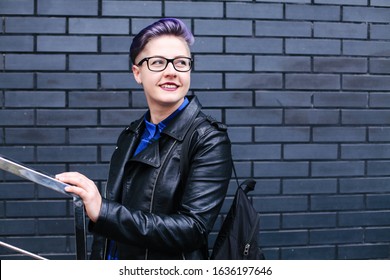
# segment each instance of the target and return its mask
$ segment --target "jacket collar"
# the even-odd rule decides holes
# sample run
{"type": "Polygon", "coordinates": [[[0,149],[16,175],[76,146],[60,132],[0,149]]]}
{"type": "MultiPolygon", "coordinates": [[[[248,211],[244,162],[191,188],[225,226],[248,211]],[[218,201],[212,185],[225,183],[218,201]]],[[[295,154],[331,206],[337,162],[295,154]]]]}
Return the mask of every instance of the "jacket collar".
{"type": "MultiPolygon", "coordinates": [[[[170,136],[180,141],[184,140],[184,137],[200,111],[202,106],[196,96],[187,96],[189,103],[184,110],[177,115],[174,119],[172,119],[162,133],[170,136]]],[[[132,123],[128,129],[134,133],[139,135],[141,134],[145,124],[144,123],[145,113],[142,117],[132,123]]]]}
{"type": "MultiPolygon", "coordinates": [[[[162,132],[162,134],[165,134],[181,142],[184,138],[191,125],[194,121],[201,109],[201,105],[196,96],[187,96],[190,102],[183,111],[178,114],[175,118],[171,120],[167,126],[162,132]]],[[[159,147],[158,142],[154,142],[145,150],[140,153],[134,157],[129,160],[134,161],[139,161],[144,163],[155,167],[159,167],[161,163],[159,153],[159,147]]],[[[141,118],[134,122],[130,125],[129,130],[131,131],[140,137],[141,133],[144,128],[144,115],[141,118]]]]}

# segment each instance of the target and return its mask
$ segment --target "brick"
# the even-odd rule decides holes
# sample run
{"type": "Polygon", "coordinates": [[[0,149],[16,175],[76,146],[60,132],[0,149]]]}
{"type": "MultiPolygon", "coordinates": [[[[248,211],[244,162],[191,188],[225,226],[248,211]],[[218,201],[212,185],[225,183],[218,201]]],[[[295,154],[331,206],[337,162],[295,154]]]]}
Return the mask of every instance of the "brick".
{"type": "Polygon", "coordinates": [[[94,36],[50,36],[42,35],[37,37],[37,50],[40,52],[97,52],[97,38],[94,36]]]}
{"type": "Polygon", "coordinates": [[[222,35],[231,36],[248,36],[252,35],[252,24],[250,20],[217,20],[199,19],[195,19],[194,35],[212,35],[217,36],[215,35],[224,36],[222,35]],[[210,28],[211,25],[214,28],[210,28]]]}
{"type": "Polygon", "coordinates": [[[366,129],[362,127],[313,127],[313,140],[316,142],[364,142],[366,138],[366,129]]]}
{"type": "Polygon", "coordinates": [[[74,233],[74,219],[69,219],[71,218],[66,219],[60,218],[62,219],[38,219],[37,225],[38,231],[39,234],[44,235],[73,235],[74,233]]]}
{"type": "Polygon", "coordinates": [[[1,1],[0,2],[0,10],[3,15],[24,14],[28,15],[29,14],[33,14],[34,12],[34,0],[17,0],[19,1],[11,0],[3,0],[1,1]]]}
{"type": "Polygon", "coordinates": [[[338,153],[338,146],[333,144],[285,144],[283,147],[283,158],[287,160],[294,160],[301,159],[308,160],[313,159],[311,160],[333,159],[337,159],[338,153]]]}
{"type": "Polygon", "coordinates": [[[109,19],[101,18],[97,19],[93,18],[69,18],[69,33],[72,34],[129,34],[129,19],[109,19]]]}
{"type": "Polygon", "coordinates": [[[302,57],[296,56],[292,57],[280,56],[255,56],[255,71],[262,71],[285,72],[306,72],[310,71],[311,67],[311,63],[310,58],[306,57],[302,57]]]}
{"type": "Polygon", "coordinates": [[[11,108],[26,107],[31,108],[29,107],[36,108],[45,107],[60,108],[65,107],[65,92],[59,91],[5,91],[5,106],[11,108]]]}
{"type": "Polygon", "coordinates": [[[340,259],[372,259],[376,258],[380,259],[384,259],[388,257],[388,244],[360,244],[358,245],[345,245],[339,246],[338,251],[338,255],[336,256],[340,259]]]}
{"type": "Polygon", "coordinates": [[[385,159],[390,158],[390,144],[343,144],[341,147],[341,158],[346,159],[385,159]]]}
{"type": "Polygon", "coordinates": [[[33,36],[23,35],[0,35],[0,51],[3,52],[25,52],[32,51],[33,49],[34,40],[33,36]]]}
{"type": "MultiPolygon", "coordinates": [[[[336,227],[337,217],[335,213],[307,213],[303,214],[299,213],[288,213],[282,215],[282,227],[285,229],[302,229],[311,228],[332,227],[336,227]]],[[[322,238],[321,243],[322,241],[327,238],[322,238]]],[[[313,238],[311,235],[311,241],[313,238]]],[[[311,243],[314,244],[316,243],[311,243]]]]}
{"type": "Polygon", "coordinates": [[[310,139],[310,129],[307,127],[272,127],[266,126],[268,127],[255,127],[255,141],[258,142],[308,142],[310,139]]]}
{"type": "Polygon", "coordinates": [[[1,146],[0,147],[0,154],[4,155],[11,158],[18,160],[20,162],[33,162],[35,158],[34,157],[34,147],[30,146],[18,146],[14,145],[10,146],[3,145],[1,146]]]}
{"type": "Polygon", "coordinates": [[[50,217],[61,216],[66,215],[66,206],[65,201],[10,201],[6,203],[6,212],[8,217],[50,217]],[[50,211],[47,210],[50,209],[50,211]]]}
{"type": "Polygon", "coordinates": [[[204,107],[244,107],[252,105],[252,93],[247,91],[225,91],[221,92],[205,91],[197,91],[195,94],[198,98],[204,107]]]}
{"type": "Polygon", "coordinates": [[[257,91],[256,94],[256,106],[265,107],[312,107],[312,92],[288,91],[257,91]]]}
{"type": "MultiPolygon", "coordinates": [[[[9,182],[0,182],[1,189],[5,191],[0,192],[0,199],[4,200],[19,199],[19,200],[26,199],[33,199],[35,196],[35,191],[34,184],[29,182],[30,183],[22,182],[24,183],[18,182],[19,183],[9,182]]],[[[18,160],[22,160],[20,159],[18,158],[18,160]]]]}
{"type": "Polygon", "coordinates": [[[314,94],[314,102],[313,102],[316,107],[324,107],[347,108],[366,108],[368,104],[368,93],[361,93],[357,92],[351,93],[338,93],[318,92],[314,94]]]}
{"type": "Polygon", "coordinates": [[[25,125],[29,126],[34,124],[34,117],[33,119],[34,114],[32,110],[12,110],[2,109],[0,112],[0,125],[3,126],[21,126],[25,125]]]}
{"type": "Polygon", "coordinates": [[[254,160],[259,158],[266,159],[279,159],[281,155],[281,149],[280,145],[257,144],[250,144],[242,145],[236,144],[232,146],[232,151],[233,157],[237,160],[254,160]]]}
{"type": "Polygon", "coordinates": [[[256,21],[256,36],[285,37],[310,37],[312,32],[312,28],[310,22],[292,21],[256,21]]]}
{"type": "Polygon", "coordinates": [[[342,12],[342,17],[344,21],[348,21],[373,22],[380,22],[387,23],[390,16],[390,12],[389,9],[384,8],[364,7],[344,7],[343,11],[342,12]]]}
{"type": "Polygon", "coordinates": [[[390,188],[390,179],[383,177],[384,178],[378,177],[371,177],[367,178],[340,178],[340,193],[378,193],[389,192],[390,188]]]}
{"type": "Polygon", "coordinates": [[[323,55],[341,55],[341,44],[340,40],[332,39],[308,39],[301,38],[297,39],[286,39],[286,54],[302,54],[323,55]]]}
{"type": "Polygon", "coordinates": [[[35,233],[35,223],[34,219],[3,219],[2,222],[2,226],[0,230],[0,236],[19,235],[34,235],[35,233]],[[23,226],[19,225],[23,224],[23,226]]]}
{"type": "Polygon", "coordinates": [[[386,176],[388,173],[389,175],[390,167],[390,162],[386,160],[374,160],[372,161],[368,161],[367,166],[367,175],[372,176],[381,176],[379,175],[386,176]]]}
{"type": "Polygon", "coordinates": [[[192,51],[196,53],[222,53],[223,49],[223,42],[222,38],[212,37],[207,37],[197,36],[195,40],[194,44],[191,48],[192,51]]]}
{"type": "Polygon", "coordinates": [[[145,111],[143,110],[133,110],[129,111],[128,109],[123,110],[119,110],[118,109],[114,110],[102,110],[101,113],[101,123],[104,125],[120,125],[125,126],[129,125],[131,121],[138,119],[144,115],[145,111]]]}
{"type": "Polygon", "coordinates": [[[252,129],[248,127],[229,127],[228,129],[229,137],[233,144],[234,143],[240,143],[251,142],[252,138],[252,129]]]}
{"type": "Polygon", "coordinates": [[[363,58],[353,58],[349,57],[347,58],[341,57],[343,58],[337,57],[314,57],[313,66],[315,72],[320,72],[324,73],[328,72],[333,73],[337,72],[344,73],[366,73],[368,70],[368,66],[367,59],[363,58]]]}
{"type": "Polygon", "coordinates": [[[343,41],[343,54],[345,55],[368,56],[372,56],[374,57],[379,56],[383,56],[388,57],[390,54],[390,42],[380,41],[356,41],[347,40],[343,41]]]}
{"type": "Polygon", "coordinates": [[[386,194],[375,194],[373,195],[367,195],[367,208],[370,209],[374,210],[375,209],[388,209],[388,206],[390,202],[390,195],[386,194]]]}
{"type": "Polygon", "coordinates": [[[320,196],[316,195],[315,196],[311,196],[310,201],[310,209],[314,211],[329,211],[352,210],[356,210],[364,208],[364,195],[328,195],[330,196],[322,195],[320,196]]]}
{"type": "Polygon", "coordinates": [[[164,6],[165,10],[165,15],[169,17],[189,17],[204,18],[202,17],[211,18],[222,18],[224,14],[224,8],[223,3],[211,2],[195,2],[173,1],[166,1],[164,6]]]}
{"type": "Polygon", "coordinates": [[[389,108],[390,106],[390,102],[389,104],[390,99],[390,95],[386,93],[373,93],[371,94],[370,95],[370,107],[375,108],[389,108]]]}
{"type": "Polygon", "coordinates": [[[257,177],[271,178],[274,177],[278,178],[281,177],[303,177],[308,176],[309,166],[307,162],[299,161],[301,162],[280,162],[274,161],[272,162],[254,162],[254,176],[257,177]]]}
{"type": "Polygon", "coordinates": [[[218,73],[192,73],[191,76],[191,88],[194,89],[218,89],[218,90],[222,88],[222,74],[218,73]]]}
{"type": "Polygon", "coordinates": [[[286,4],[286,19],[307,20],[315,20],[322,21],[320,20],[329,21],[338,21],[340,17],[341,13],[339,6],[312,5],[302,5],[286,4]]]}
{"type": "Polygon", "coordinates": [[[314,2],[317,4],[328,4],[345,5],[367,5],[367,1],[369,0],[315,0],[314,2]]]}
{"type": "Polygon", "coordinates": [[[390,5],[390,3],[388,1],[384,0],[371,0],[371,6],[382,6],[389,7],[390,5]]]}
{"type": "Polygon", "coordinates": [[[387,228],[370,228],[366,229],[365,236],[365,241],[368,242],[386,242],[390,241],[390,228],[386,227],[387,228]]]}
{"type": "Polygon", "coordinates": [[[108,176],[108,168],[109,168],[108,164],[87,164],[81,163],[83,164],[71,164],[69,168],[70,170],[74,170],[83,174],[89,178],[90,179],[95,181],[100,180],[106,180],[108,176]]]}
{"type": "Polygon", "coordinates": [[[390,211],[375,211],[371,211],[345,212],[339,213],[339,225],[342,226],[350,226],[348,227],[355,226],[388,226],[388,221],[390,217],[390,211]]]}
{"type": "Polygon", "coordinates": [[[237,18],[261,19],[279,19],[283,18],[283,4],[272,4],[250,3],[226,3],[226,17],[237,18]]]}
{"type": "Polygon", "coordinates": [[[390,112],[387,110],[366,110],[360,109],[362,110],[352,109],[345,109],[347,110],[342,110],[342,114],[341,116],[342,120],[342,124],[365,125],[384,125],[388,124],[388,121],[390,117],[390,112]]]}
{"type": "Polygon", "coordinates": [[[282,111],[278,109],[249,109],[244,111],[244,113],[242,109],[226,109],[226,122],[228,125],[233,124],[245,124],[247,119],[251,119],[253,125],[268,124],[282,124],[282,111]]]}
{"type": "MultiPolygon", "coordinates": [[[[110,128],[71,128],[69,131],[69,140],[70,144],[111,144],[113,145],[116,141],[119,134],[123,129],[123,127],[117,128],[110,128]]],[[[127,124],[127,126],[130,122],[130,119],[127,124]]]]}
{"type": "Polygon", "coordinates": [[[5,129],[5,143],[20,144],[26,144],[30,145],[47,143],[48,144],[65,144],[65,129],[61,128],[37,128],[29,127],[27,128],[11,128],[5,129]]]}
{"type": "Polygon", "coordinates": [[[97,86],[97,74],[87,73],[37,73],[37,87],[40,89],[95,89],[97,86]]]}
{"type": "Polygon", "coordinates": [[[370,35],[371,39],[383,39],[387,40],[390,39],[390,35],[388,31],[387,26],[386,24],[371,24],[371,26],[370,35]]]}
{"type": "Polygon", "coordinates": [[[387,74],[390,66],[390,59],[378,59],[372,58],[374,59],[370,59],[370,73],[387,74]]]}
{"type": "Polygon", "coordinates": [[[27,17],[9,17],[5,19],[5,27],[6,33],[30,33],[49,34],[47,33],[56,34],[62,34],[66,32],[66,19],[64,18],[27,17]]]}
{"type": "Polygon", "coordinates": [[[129,49],[132,41],[132,37],[126,36],[119,36],[115,35],[117,36],[101,36],[101,52],[104,53],[113,53],[111,52],[120,53],[124,53],[128,54],[129,53],[129,49]]]}
{"type": "Polygon", "coordinates": [[[289,212],[304,211],[308,209],[308,200],[306,196],[279,196],[276,197],[253,198],[253,205],[255,209],[262,213],[269,212],[289,212]]]}
{"type": "Polygon", "coordinates": [[[27,54],[7,54],[5,57],[5,69],[8,70],[65,70],[66,66],[66,59],[65,55],[49,55],[27,54]]]}
{"type": "Polygon", "coordinates": [[[134,16],[139,17],[139,16],[158,17],[162,17],[162,3],[159,1],[108,1],[102,0],[102,12],[103,16],[121,16],[130,17],[134,16]]]}
{"type": "Polygon", "coordinates": [[[337,185],[338,187],[337,179],[331,179],[326,178],[322,179],[285,179],[283,182],[283,194],[333,194],[337,192],[337,185]]]}
{"type": "Polygon", "coordinates": [[[234,74],[226,73],[226,88],[237,89],[278,89],[282,88],[282,83],[283,83],[281,74],[272,74],[264,73],[266,74],[258,73],[240,73],[234,74]]]}
{"type": "MultiPolygon", "coordinates": [[[[125,89],[127,90],[131,88],[138,88],[140,87],[131,76],[131,73],[125,72],[126,73],[119,72],[115,73],[109,72],[105,73],[101,73],[101,84],[102,88],[107,89],[115,89],[113,90],[121,89],[125,89]]],[[[96,87],[91,86],[92,89],[96,87]]]]}
{"type": "Polygon", "coordinates": [[[37,148],[37,159],[42,162],[96,162],[97,156],[97,151],[96,147],[90,146],[64,146],[66,147],[60,146],[41,146],[37,148]]]}
{"type": "Polygon", "coordinates": [[[283,39],[267,38],[249,38],[243,37],[245,38],[226,38],[226,52],[231,53],[250,53],[257,54],[261,53],[266,54],[279,54],[283,53],[283,39]]]}
{"type": "Polygon", "coordinates": [[[341,89],[340,81],[340,77],[338,75],[328,74],[286,74],[286,88],[291,89],[315,89],[320,90],[341,89]]]}
{"type": "Polygon", "coordinates": [[[237,72],[244,71],[252,71],[252,57],[248,55],[196,55],[195,58],[196,61],[195,66],[195,71],[233,71],[237,72]]]}
{"type": "Polygon", "coordinates": [[[30,252],[42,255],[42,253],[47,252],[53,253],[58,252],[66,252],[68,240],[64,236],[56,237],[50,237],[46,236],[42,237],[36,236],[27,236],[25,237],[12,237],[7,239],[9,243],[17,247],[22,248],[30,252]]]}
{"type": "Polygon", "coordinates": [[[286,260],[332,260],[336,258],[336,246],[324,245],[326,246],[315,246],[293,247],[286,247],[281,250],[281,259],[286,260]]]}
{"type": "Polygon", "coordinates": [[[314,22],[314,37],[333,38],[351,38],[364,39],[368,37],[368,23],[346,23],[324,22],[314,22]]]}
{"type": "Polygon", "coordinates": [[[261,233],[260,234],[260,239],[263,246],[279,246],[283,247],[287,246],[306,245],[308,242],[309,235],[307,230],[285,230],[283,231],[272,231],[261,233]]]}
{"type": "Polygon", "coordinates": [[[129,64],[129,60],[128,55],[120,55],[117,54],[113,55],[69,55],[69,70],[80,71],[126,71],[130,69],[129,64]]]}
{"type": "Polygon", "coordinates": [[[336,177],[357,176],[363,176],[365,167],[364,166],[364,162],[358,161],[342,161],[337,161],[313,162],[312,163],[311,171],[313,177],[336,177]]]}
{"type": "Polygon", "coordinates": [[[339,122],[338,110],[330,109],[287,109],[285,112],[284,120],[286,124],[293,125],[310,125],[326,124],[330,125],[334,124],[338,124],[339,122]]]}
{"type": "Polygon", "coordinates": [[[3,89],[23,89],[32,88],[33,86],[33,74],[31,73],[0,73],[0,83],[3,89]]]}
{"type": "Polygon", "coordinates": [[[126,91],[73,91],[68,93],[69,101],[69,107],[78,108],[102,108],[106,107],[110,108],[117,107],[122,107],[129,108],[129,93],[126,91]]]}
{"type": "Polygon", "coordinates": [[[73,15],[71,16],[80,15],[86,15],[92,16],[98,14],[98,0],[38,0],[37,7],[38,14],[43,15],[73,15]]]}
{"type": "Polygon", "coordinates": [[[47,109],[38,109],[37,112],[37,124],[41,126],[80,126],[97,125],[97,111],[92,109],[86,110],[81,110],[73,109],[63,110],[55,109],[57,110],[47,109]]]}
{"type": "Polygon", "coordinates": [[[355,243],[359,243],[363,242],[364,236],[364,229],[326,229],[324,230],[314,230],[310,231],[310,244],[338,244],[355,243]]]}
{"type": "Polygon", "coordinates": [[[378,141],[379,142],[386,141],[386,142],[390,141],[390,128],[388,127],[383,127],[377,128],[379,127],[372,127],[374,128],[369,128],[368,133],[369,131],[369,138],[370,142],[374,142],[378,141]]]}

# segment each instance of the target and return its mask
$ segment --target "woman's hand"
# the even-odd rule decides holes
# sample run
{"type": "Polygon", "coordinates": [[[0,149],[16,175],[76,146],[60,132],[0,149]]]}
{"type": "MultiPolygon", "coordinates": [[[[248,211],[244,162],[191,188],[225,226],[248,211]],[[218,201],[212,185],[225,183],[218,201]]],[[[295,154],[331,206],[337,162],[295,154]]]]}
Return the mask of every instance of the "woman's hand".
{"type": "Polygon", "coordinates": [[[102,199],[97,187],[94,182],[85,176],[77,172],[64,172],[66,173],[56,174],[56,179],[70,185],[71,186],[66,187],[65,191],[78,195],[83,201],[87,214],[91,221],[96,222],[98,218],[101,207],[102,199]]]}

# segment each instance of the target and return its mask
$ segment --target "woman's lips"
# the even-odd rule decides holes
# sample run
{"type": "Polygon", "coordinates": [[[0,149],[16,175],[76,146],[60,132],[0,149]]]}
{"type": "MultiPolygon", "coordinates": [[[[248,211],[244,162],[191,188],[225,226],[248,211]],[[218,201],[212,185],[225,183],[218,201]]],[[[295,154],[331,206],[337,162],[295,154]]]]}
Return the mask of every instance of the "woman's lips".
{"type": "Polygon", "coordinates": [[[173,91],[171,90],[176,90],[179,86],[173,83],[165,83],[159,86],[164,90],[173,91]]]}

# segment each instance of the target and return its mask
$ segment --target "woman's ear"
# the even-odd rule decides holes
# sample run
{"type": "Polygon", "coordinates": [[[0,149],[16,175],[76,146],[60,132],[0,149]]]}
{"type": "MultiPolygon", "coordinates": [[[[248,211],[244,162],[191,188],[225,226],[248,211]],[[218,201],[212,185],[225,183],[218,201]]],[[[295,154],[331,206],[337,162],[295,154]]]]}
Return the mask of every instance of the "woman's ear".
{"type": "Polygon", "coordinates": [[[142,84],[142,81],[139,67],[137,65],[133,65],[132,67],[132,71],[135,79],[138,84],[142,84]]]}

